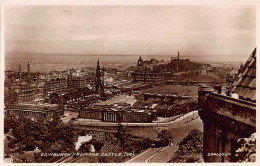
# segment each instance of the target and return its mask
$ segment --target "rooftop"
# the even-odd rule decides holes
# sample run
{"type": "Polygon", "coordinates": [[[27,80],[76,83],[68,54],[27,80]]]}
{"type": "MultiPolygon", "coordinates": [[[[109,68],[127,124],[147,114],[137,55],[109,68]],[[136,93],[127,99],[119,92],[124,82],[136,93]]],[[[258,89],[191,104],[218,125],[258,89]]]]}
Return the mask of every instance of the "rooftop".
{"type": "Polygon", "coordinates": [[[23,109],[28,110],[43,111],[54,111],[58,109],[60,107],[56,104],[40,103],[35,104],[33,103],[24,103],[20,104],[13,104],[6,107],[9,109],[23,109]]]}
{"type": "Polygon", "coordinates": [[[242,99],[253,102],[256,102],[256,47],[254,50],[243,67],[242,68],[237,78],[234,82],[230,90],[232,92],[230,93],[234,93],[238,94],[239,98],[242,99]]]}

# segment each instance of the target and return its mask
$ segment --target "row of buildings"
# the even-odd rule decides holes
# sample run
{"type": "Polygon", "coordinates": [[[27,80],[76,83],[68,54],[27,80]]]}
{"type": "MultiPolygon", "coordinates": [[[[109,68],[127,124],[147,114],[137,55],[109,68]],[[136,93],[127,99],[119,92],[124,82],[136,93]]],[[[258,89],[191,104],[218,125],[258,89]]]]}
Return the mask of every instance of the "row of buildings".
{"type": "MultiPolygon", "coordinates": [[[[14,71],[5,71],[5,104],[19,103],[26,102],[34,102],[41,101],[50,94],[55,93],[59,94],[63,94],[69,91],[72,91],[90,86],[90,84],[94,82],[94,72],[88,71],[89,72],[84,72],[79,69],[71,69],[67,71],[54,71],[47,73],[34,73],[30,72],[30,68],[28,67],[28,72],[14,71]]],[[[28,65],[29,66],[29,62],[28,65]]]]}
{"type": "MultiPolygon", "coordinates": [[[[14,72],[6,71],[5,92],[5,114],[11,114],[22,115],[27,117],[36,118],[49,118],[54,119],[64,115],[64,110],[66,105],[61,104],[59,105],[55,104],[51,104],[44,102],[38,102],[37,98],[42,99],[51,94],[64,94],[69,92],[78,90],[82,89],[82,94],[84,88],[89,86],[92,83],[96,92],[100,94],[100,95],[104,93],[104,82],[102,78],[104,75],[104,67],[101,72],[99,65],[99,60],[97,64],[96,76],[95,80],[91,79],[93,75],[82,71],[84,70],[78,70],[72,69],[67,72],[65,71],[60,72],[58,71],[54,72],[54,71],[47,74],[39,73],[30,73],[30,65],[28,61],[28,72],[14,72]]],[[[21,68],[19,65],[19,71],[21,68]]]]}

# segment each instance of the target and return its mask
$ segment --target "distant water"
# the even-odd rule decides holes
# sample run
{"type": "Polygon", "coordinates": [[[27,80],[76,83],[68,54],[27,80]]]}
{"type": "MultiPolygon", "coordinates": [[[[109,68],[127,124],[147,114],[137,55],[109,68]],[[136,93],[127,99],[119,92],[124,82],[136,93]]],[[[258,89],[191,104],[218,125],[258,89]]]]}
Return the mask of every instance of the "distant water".
{"type": "MultiPolygon", "coordinates": [[[[69,55],[61,54],[63,55],[55,54],[7,54],[5,60],[5,70],[17,70],[20,63],[22,70],[26,70],[27,61],[30,61],[32,70],[33,71],[63,70],[69,68],[93,67],[96,66],[97,61],[99,58],[101,66],[110,67],[116,67],[121,68],[128,67],[132,65],[136,65],[138,59],[141,55],[69,55]]],[[[180,59],[189,59],[193,61],[205,63],[232,63],[236,64],[240,63],[244,63],[250,55],[236,55],[232,56],[228,55],[189,55],[180,55],[180,59]]],[[[178,55],[142,55],[143,60],[150,60],[152,57],[160,61],[163,60],[166,62],[170,62],[171,57],[175,57],[178,55]]]]}

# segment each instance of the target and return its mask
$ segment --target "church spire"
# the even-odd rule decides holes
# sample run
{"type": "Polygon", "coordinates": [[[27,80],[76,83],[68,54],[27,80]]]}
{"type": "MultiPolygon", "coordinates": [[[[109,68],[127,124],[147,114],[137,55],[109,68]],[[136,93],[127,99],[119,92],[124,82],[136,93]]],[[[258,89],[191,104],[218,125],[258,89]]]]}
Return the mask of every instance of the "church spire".
{"type": "MultiPolygon", "coordinates": [[[[100,94],[101,97],[104,97],[104,82],[102,74],[104,73],[101,73],[100,68],[99,60],[98,58],[96,71],[95,86],[95,92],[100,94]]],[[[104,67],[103,68],[104,70],[104,67]]]]}

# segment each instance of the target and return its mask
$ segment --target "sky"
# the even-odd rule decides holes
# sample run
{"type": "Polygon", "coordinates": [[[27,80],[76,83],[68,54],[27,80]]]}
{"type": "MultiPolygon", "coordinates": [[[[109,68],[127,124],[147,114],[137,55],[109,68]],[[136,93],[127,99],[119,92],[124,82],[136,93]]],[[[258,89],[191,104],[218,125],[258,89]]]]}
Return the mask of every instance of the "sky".
{"type": "Polygon", "coordinates": [[[97,54],[122,55],[168,55],[175,54],[179,51],[185,55],[242,55],[249,56],[256,45],[256,11],[255,6],[236,5],[230,6],[216,5],[218,6],[184,6],[166,5],[148,6],[144,5],[134,6],[89,6],[35,6],[17,5],[6,11],[4,16],[5,22],[5,53],[17,52],[36,53],[67,54],[84,54],[88,55],[97,54]]]}

